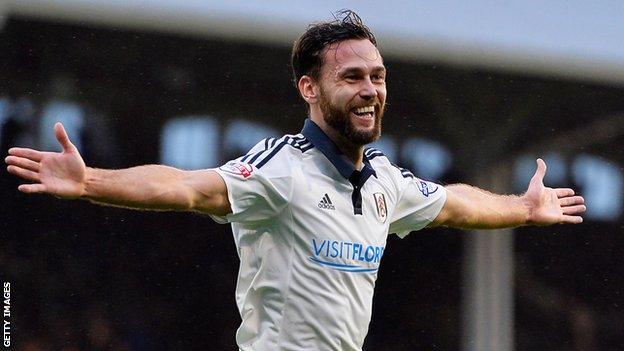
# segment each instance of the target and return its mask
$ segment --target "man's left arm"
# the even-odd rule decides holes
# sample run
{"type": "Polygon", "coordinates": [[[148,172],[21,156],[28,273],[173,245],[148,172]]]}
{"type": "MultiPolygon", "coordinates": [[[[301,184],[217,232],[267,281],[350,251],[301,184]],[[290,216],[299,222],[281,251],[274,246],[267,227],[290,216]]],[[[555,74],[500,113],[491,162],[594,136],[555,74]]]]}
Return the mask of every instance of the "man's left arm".
{"type": "Polygon", "coordinates": [[[446,186],[447,197],[444,206],[436,218],[429,226],[445,226],[468,229],[490,229],[521,226],[526,225],[548,225],[560,223],[578,224],[582,222],[581,214],[586,210],[583,197],[576,195],[572,189],[566,188],[549,188],[544,186],[543,181],[546,170],[546,165],[543,160],[537,159],[537,171],[532,178],[526,193],[520,196],[512,195],[497,195],[478,188],[463,184],[457,184],[446,186]]]}

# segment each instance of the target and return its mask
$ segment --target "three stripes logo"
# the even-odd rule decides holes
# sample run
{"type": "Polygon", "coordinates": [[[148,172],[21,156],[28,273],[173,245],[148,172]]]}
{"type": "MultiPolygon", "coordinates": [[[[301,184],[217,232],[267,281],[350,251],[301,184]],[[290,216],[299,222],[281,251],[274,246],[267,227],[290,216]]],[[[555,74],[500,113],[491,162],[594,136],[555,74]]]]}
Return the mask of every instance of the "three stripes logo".
{"type": "Polygon", "coordinates": [[[326,193],[320,201],[317,206],[321,209],[328,210],[335,210],[335,207],[329,197],[327,193],[326,193]]]}

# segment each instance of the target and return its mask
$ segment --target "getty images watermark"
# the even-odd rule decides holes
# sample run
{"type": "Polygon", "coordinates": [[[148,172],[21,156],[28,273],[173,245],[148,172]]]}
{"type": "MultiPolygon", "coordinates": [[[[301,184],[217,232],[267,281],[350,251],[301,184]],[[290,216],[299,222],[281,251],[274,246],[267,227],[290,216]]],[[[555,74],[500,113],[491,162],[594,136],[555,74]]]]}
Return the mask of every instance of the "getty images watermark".
{"type": "Polygon", "coordinates": [[[11,326],[10,317],[11,319],[10,302],[11,293],[10,286],[10,282],[3,282],[3,306],[2,310],[3,320],[3,341],[2,345],[6,348],[11,347],[11,326]]]}

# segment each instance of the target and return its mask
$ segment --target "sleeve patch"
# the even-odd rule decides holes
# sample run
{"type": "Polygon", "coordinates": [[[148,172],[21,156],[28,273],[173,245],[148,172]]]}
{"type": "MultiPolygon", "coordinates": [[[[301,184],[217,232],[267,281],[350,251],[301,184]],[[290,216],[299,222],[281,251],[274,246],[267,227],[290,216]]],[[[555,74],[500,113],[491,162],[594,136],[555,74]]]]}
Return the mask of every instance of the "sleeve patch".
{"type": "Polygon", "coordinates": [[[438,186],[422,180],[418,179],[417,182],[417,186],[421,193],[426,197],[427,197],[431,194],[435,193],[438,189],[438,186]]]}
{"type": "Polygon", "coordinates": [[[241,162],[231,161],[218,168],[225,172],[240,176],[246,179],[250,177],[254,171],[253,165],[241,162]]]}

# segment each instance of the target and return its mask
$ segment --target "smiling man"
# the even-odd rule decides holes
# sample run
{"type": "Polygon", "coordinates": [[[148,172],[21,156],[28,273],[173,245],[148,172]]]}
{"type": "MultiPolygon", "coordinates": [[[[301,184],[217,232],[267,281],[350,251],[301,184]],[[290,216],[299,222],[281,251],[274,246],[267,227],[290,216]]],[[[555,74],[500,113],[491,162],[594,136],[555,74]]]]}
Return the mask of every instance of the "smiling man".
{"type": "Polygon", "coordinates": [[[197,211],[211,215],[218,222],[231,223],[240,260],[236,299],[242,321],[235,338],[241,350],[361,350],[370,322],[373,293],[388,234],[395,233],[401,237],[427,226],[443,225],[464,228],[498,228],[531,224],[580,223],[585,201],[570,189],[553,189],[543,186],[545,164],[541,160],[525,194],[521,196],[500,196],[463,184],[444,186],[418,179],[410,171],[393,165],[381,151],[364,146],[380,137],[386,94],[386,70],[374,36],[355,13],[343,10],[335,20],[312,24],[293,46],[292,61],[295,84],[310,110],[301,133],[262,140],[246,154],[216,169],[185,171],[165,166],[151,165],[119,170],[104,170],[87,167],[60,123],[55,126],[56,136],[63,149],[61,154],[13,147],[6,159],[9,172],[30,181],[17,189],[26,193],[45,193],[64,198],[89,200],[97,203],[141,209],[197,211]]]}
{"type": "Polygon", "coordinates": [[[297,84],[302,96],[310,106],[313,121],[329,131],[333,140],[338,141],[344,146],[355,145],[365,145],[378,139],[381,132],[381,122],[384,110],[386,92],[385,79],[386,72],[381,56],[373,43],[368,39],[350,39],[342,42],[335,43],[324,49],[324,63],[318,77],[303,75],[296,77],[304,72],[295,72],[297,84]]]}

